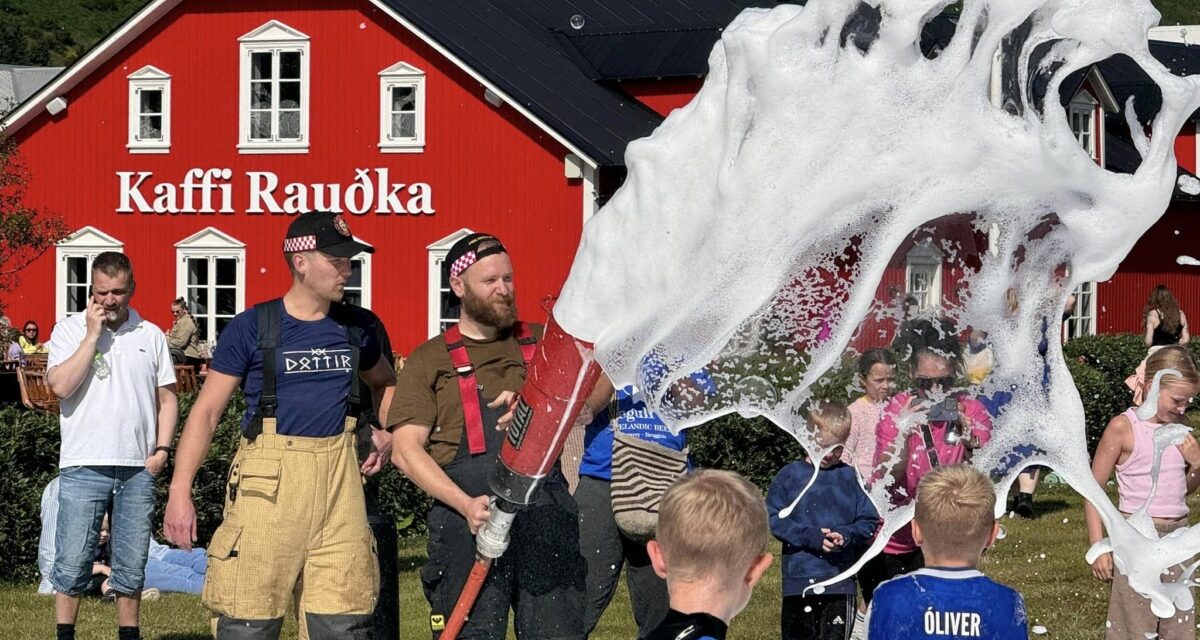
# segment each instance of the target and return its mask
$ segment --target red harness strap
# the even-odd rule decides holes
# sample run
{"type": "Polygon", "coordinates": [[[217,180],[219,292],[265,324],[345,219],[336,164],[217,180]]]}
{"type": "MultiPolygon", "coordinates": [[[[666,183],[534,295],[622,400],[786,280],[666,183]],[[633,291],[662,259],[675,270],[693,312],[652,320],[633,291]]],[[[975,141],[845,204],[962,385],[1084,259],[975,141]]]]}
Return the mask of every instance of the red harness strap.
{"type": "MultiPolygon", "coordinates": [[[[486,452],[486,443],[483,429],[482,416],[474,367],[471,363],[459,328],[456,323],[444,333],[444,339],[453,365],[457,374],[464,415],[466,433],[470,453],[474,455],[486,452]]],[[[531,364],[536,348],[536,339],[527,324],[518,320],[514,325],[514,337],[518,340],[526,368],[531,364]]]]}

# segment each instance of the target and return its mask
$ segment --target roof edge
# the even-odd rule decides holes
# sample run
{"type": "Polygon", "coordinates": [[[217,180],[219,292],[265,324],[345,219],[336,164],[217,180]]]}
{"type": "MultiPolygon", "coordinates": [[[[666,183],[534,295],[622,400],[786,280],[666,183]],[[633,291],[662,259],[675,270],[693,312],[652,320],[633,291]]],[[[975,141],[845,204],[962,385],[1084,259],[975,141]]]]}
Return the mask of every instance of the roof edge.
{"type": "Polygon", "coordinates": [[[0,131],[5,135],[10,135],[32,120],[37,115],[37,111],[51,100],[72,89],[125,46],[143,33],[151,25],[179,4],[183,0],[154,0],[125,21],[81,58],[67,67],[41,89],[0,121],[0,131]]]}

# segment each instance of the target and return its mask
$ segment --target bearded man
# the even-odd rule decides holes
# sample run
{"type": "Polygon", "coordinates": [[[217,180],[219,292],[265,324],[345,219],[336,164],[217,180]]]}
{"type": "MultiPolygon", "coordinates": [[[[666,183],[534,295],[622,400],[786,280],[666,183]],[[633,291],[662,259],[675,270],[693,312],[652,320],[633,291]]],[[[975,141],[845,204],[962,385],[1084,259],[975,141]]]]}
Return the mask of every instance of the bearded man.
{"type": "MultiPolygon", "coordinates": [[[[428,514],[428,561],[420,571],[424,590],[431,607],[430,630],[438,639],[464,586],[475,557],[474,536],[490,516],[489,481],[511,417],[510,408],[525,379],[526,369],[544,327],[517,321],[512,261],[503,245],[492,235],[476,233],[459,240],[450,250],[444,263],[452,293],[461,301],[458,324],[415,349],[399,376],[387,423],[393,431],[393,463],[435,500],[428,514]]],[[[517,515],[508,552],[495,562],[459,638],[504,638],[511,608],[517,637],[541,639],[581,639],[586,565],[579,551],[577,508],[556,465],[534,503],[517,515]]]]}

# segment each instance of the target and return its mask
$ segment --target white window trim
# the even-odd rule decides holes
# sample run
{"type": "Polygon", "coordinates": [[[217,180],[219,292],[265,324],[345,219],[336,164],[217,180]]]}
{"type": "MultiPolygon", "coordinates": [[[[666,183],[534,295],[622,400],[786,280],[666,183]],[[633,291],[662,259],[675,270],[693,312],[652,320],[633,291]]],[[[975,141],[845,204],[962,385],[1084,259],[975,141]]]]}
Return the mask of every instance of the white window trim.
{"type": "Polygon", "coordinates": [[[1098,114],[1100,102],[1086,91],[1080,91],[1071,101],[1068,108],[1068,121],[1073,136],[1078,140],[1078,135],[1074,129],[1074,116],[1079,115],[1087,116],[1089,124],[1089,146],[1083,149],[1094,159],[1101,161],[1098,152],[1099,147],[1098,136],[1103,134],[1102,130],[1098,130],[1097,122],[1103,122],[1103,118],[1098,114]]]}
{"type": "Polygon", "coordinates": [[[1098,335],[1097,327],[1098,323],[1097,312],[1097,303],[1099,282],[1094,281],[1082,283],[1072,292],[1076,297],[1075,307],[1071,310],[1071,318],[1064,323],[1062,329],[1062,335],[1067,335],[1067,323],[1074,322],[1078,325],[1079,312],[1082,302],[1081,290],[1086,286],[1090,284],[1091,290],[1086,316],[1090,320],[1088,330],[1086,335],[1098,335]]]}
{"type": "MultiPolygon", "coordinates": [[[[235,315],[245,310],[245,292],[246,286],[245,261],[245,244],[214,227],[209,226],[176,243],[176,297],[187,297],[187,260],[199,258],[236,258],[236,284],[235,315]]],[[[207,328],[210,348],[216,345],[216,326],[215,299],[210,299],[209,304],[214,311],[204,319],[211,324],[207,328]]]]}
{"type": "Polygon", "coordinates": [[[934,267],[933,276],[930,283],[933,301],[930,307],[922,309],[922,312],[939,311],[942,307],[942,286],[943,256],[940,250],[934,246],[932,238],[927,238],[916,243],[906,256],[905,279],[904,285],[906,296],[912,294],[911,286],[911,279],[914,266],[934,267]]]}
{"type": "Polygon", "coordinates": [[[378,146],[382,153],[422,153],[425,146],[426,93],[425,88],[426,77],[423,71],[405,62],[400,62],[380,72],[380,138],[378,146]],[[416,119],[414,139],[394,139],[391,135],[391,91],[394,87],[413,87],[416,119]]]}
{"type": "Polygon", "coordinates": [[[58,243],[56,247],[56,296],[55,319],[67,317],[67,258],[80,257],[86,258],[88,263],[88,280],[90,284],[90,266],[95,257],[102,252],[114,251],[123,253],[124,243],[92,226],[85,226],[58,243]]]}
{"type": "Polygon", "coordinates": [[[127,148],[131,154],[164,154],[169,152],[171,141],[171,108],[170,93],[171,76],[150,64],[127,76],[129,83],[129,127],[127,148]],[[140,140],[140,100],[139,93],[143,90],[158,90],[162,92],[162,140],[140,140]]]}
{"type": "Polygon", "coordinates": [[[427,316],[427,333],[429,337],[433,337],[441,333],[440,300],[441,266],[449,251],[458,240],[475,232],[468,228],[463,228],[427,246],[428,259],[427,316]]]}
{"type": "MultiPolygon", "coordinates": [[[[309,151],[309,114],[311,109],[310,92],[310,37],[276,20],[271,20],[240,38],[239,108],[239,135],[237,148],[240,154],[303,154],[309,151]],[[258,141],[250,139],[251,56],[257,52],[268,52],[277,53],[283,51],[300,51],[300,139],[293,141],[258,141]]],[[[273,98],[277,98],[277,93],[273,93],[273,98]]]]}
{"type": "MultiPolygon", "coordinates": [[[[372,258],[373,254],[365,252],[361,252],[350,259],[362,261],[361,280],[361,307],[370,310],[372,307],[372,298],[371,294],[372,288],[372,258]]],[[[354,241],[373,247],[371,244],[355,236],[354,241]]]]}

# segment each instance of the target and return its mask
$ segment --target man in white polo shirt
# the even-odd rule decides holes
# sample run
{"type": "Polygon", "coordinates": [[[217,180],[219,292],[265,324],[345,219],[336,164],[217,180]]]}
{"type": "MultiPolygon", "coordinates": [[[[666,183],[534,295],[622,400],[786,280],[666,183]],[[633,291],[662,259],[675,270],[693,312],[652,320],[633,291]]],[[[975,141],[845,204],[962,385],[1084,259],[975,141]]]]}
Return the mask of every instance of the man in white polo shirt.
{"type": "Polygon", "coordinates": [[[111,589],[116,592],[119,640],[139,640],[139,608],[154,508],[154,478],[166,465],[177,419],[174,371],[164,333],[128,306],[136,285],[130,260],[121,253],[103,252],[92,263],[92,293],[86,312],[64,318],[55,325],[49,345],[47,382],[60,401],[61,438],[59,504],[53,569],[49,578],[56,592],[57,640],[74,640],[80,597],[91,579],[93,559],[104,514],[111,511],[111,589]]]}

